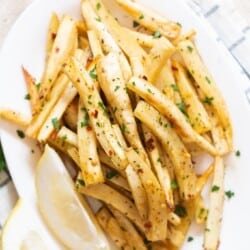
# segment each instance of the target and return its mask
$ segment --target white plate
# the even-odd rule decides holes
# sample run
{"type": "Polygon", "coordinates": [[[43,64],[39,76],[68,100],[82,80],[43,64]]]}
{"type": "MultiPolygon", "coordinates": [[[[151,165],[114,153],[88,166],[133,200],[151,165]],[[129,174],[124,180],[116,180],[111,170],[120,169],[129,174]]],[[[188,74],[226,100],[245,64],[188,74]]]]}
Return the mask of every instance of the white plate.
{"type": "MultiPolygon", "coordinates": [[[[206,63],[212,73],[228,104],[233,122],[235,137],[235,150],[240,150],[241,156],[237,157],[233,154],[227,158],[226,163],[227,167],[225,189],[235,191],[235,196],[229,201],[225,199],[225,204],[222,225],[220,250],[250,249],[248,236],[250,221],[250,199],[248,193],[250,189],[250,169],[248,165],[250,161],[250,132],[250,116],[243,90],[241,86],[246,79],[241,74],[237,65],[223,46],[217,42],[215,36],[203,19],[199,18],[180,0],[170,1],[154,0],[141,0],[144,4],[173,19],[183,24],[185,29],[194,27],[198,31],[197,44],[206,63]]],[[[44,66],[46,32],[51,11],[55,11],[60,14],[67,13],[76,18],[80,18],[80,0],[62,0],[58,1],[44,0],[37,0],[22,14],[8,35],[2,49],[0,56],[0,106],[9,107],[29,115],[30,114],[29,103],[23,98],[27,92],[21,70],[22,64],[39,80],[44,66]]],[[[29,139],[20,139],[16,133],[17,127],[1,120],[1,139],[9,168],[19,195],[36,207],[36,196],[34,186],[34,170],[39,154],[35,142],[29,139]]],[[[188,250],[193,249],[197,250],[202,249],[202,228],[194,227],[189,234],[194,237],[193,241],[184,245],[183,249],[188,250]]],[[[113,6],[112,1],[108,3],[113,6]]]]}

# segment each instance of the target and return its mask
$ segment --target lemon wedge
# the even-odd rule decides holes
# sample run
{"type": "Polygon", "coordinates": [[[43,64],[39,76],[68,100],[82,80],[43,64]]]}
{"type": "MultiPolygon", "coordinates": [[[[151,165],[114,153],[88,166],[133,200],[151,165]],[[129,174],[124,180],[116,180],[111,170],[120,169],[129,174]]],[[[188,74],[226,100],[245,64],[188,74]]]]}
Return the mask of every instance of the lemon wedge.
{"type": "Polygon", "coordinates": [[[12,211],[7,220],[3,228],[2,234],[1,245],[0,249],[5,250],[48,250],[52,248],[55,249],[63,249],[55,242],[53,242],[53,239],[51,240],[50,236],[46,234],[46,230],[41,222],[37,216],[34,209],[25,202],[24,200],[20,199],[17,203],[15,207],[12,211]]]}
{"type": "Polygon", "coordinates": [[[64,165],[57,153],[46,144],[45,150],[37,166],[35,180],[38,199],[38,204],[43,218],[53,233],[67,248],[77,250],[87,249],[92,250],[104,250],[109,249],[109,245],[104,234],[97,223],[93,214],[85,200],[79,195],[75,189],[75,186],[64,165]]]}

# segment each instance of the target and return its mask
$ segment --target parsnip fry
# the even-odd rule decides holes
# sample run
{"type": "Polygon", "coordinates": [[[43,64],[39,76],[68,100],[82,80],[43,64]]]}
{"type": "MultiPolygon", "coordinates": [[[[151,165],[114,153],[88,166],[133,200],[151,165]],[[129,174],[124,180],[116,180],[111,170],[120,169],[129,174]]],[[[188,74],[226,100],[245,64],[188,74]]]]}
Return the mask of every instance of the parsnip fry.
{"type": "Polygon", "coordinates": [[[184,102],[186,107],[186,112],[188,116],[190,123],[192,126],[194,130],[201,134],[207,132],[211,130],[211,124],[207,113],[205,109],[199,99],[197,95],[188,78],[184,69],[177,61],[173,61],[174,72],[176,79],[177,86],[184,102]]]}
{"type": "Polygon", "coordinates": [[[71,145],[75,147],[79,147],[78,146],[77,134],[72,131],[66,127],[64,126],[62,127],[61,127],[57,135],[57,138],[61,139],[63,143],[63,141],[64,141],[71,145]]]}
{"type": "Polygon", "coordinates": [[[175,50],[174,46],[166,39],[166,38],[162,37],[158,39],[158,41],[152,49],[150,50],[146,68],[147,76],[149,81],[153,83],[155,82],[168,58],[172,55],[175,50]]]}
{"type": "Polygon", "coordinates": [[[100,42],[97,36],[95,31],[91,30],[90,30],[87,32],[88,36],[89,42],[91,49],[92,52],[94,57],[102,57],[103,55],[103,54],[100,42]]]}
{"type": "Polygon", "coordinates": [[[173,39],[177,37],[180,31],[181,27],[176,23],[169,21],[167,18],[163,17],[149,9],[133,1],[127,0],[116,0],[121,7],[130,14],[131,14],[136,21],[150,30],[154,31],[155,32],[157,31],[168,38],[173,39]]]}
{"type": "Polygon", "coordinates": [[[173,73],[172,68],[172,64],[170,60],[167,60],[160,73],[157,79],[154,84],[162,93],[166,95],[166,97],[174,103],[179,103],[181,100],[180,96],[173,73]]]}
{"type": "Polygon", "coordinates": [[[137,225],[139,229],[143,232],[145,231],[143,223],[137,210],[133,202],[123,195],[121,194],[117,191],[109,186],[105,184],[97,184],[87,187],[82,187],[84,186],[79,187],[79,192],[84,194],[95,198],[98,199],[115,208],[124,214],[133,222],[137,225]]]}
{"type": "Polygon", "coordinates": [[[174,206],[173,194],[171,186],[171,179],[167,169],[163,167],[161,157],[159,150],[159,145],[157,141],[157,140],[149,129],[144,125],[142,125],[144,136],[146,148],[152,165],[155,172],[157,176],[163,190],[165,194],[166,200],[170,208],[173,208],[174,206]]]}
{"type": "Polygon", "coordinates": [[[211,154],[216,156],[217,152],[216,149],[201,136],[193,130],[190,124],[186,121],[185,117],[177,107],[163,94],[156,88],[151,84],[143,79],[132,77],[128,83],[127,82],[127,87],[146,100],[150,104],[152,105],[164,115],[173,123],[177,126],[183,136],[196,143],[202,148],[211,154]]]}
{"type": "Polygon", "coordinates": [[[63,114],[67,107],[75,97],[77,95],[77,91],[73,84],[70,81],[64,90],[61,96],[58,100],[56,104],[52,109],[46,120],[40,130],[37,137],[38,140],[43,142],[47,140],[47,139],[53,131],[54,130],[59,130],[59,126],[58,122],[61,118],[63,114]]]}
{"type": "Polygon", "coordinates": [[[30,123],[26,130],[26,134],[32,138],[36,138],[38,134],[38,133],[45,121],[54,106],[60,97],[62,93],[66,87],[68,85],[69,81],[66,75],[62,74],[61,74],[56,81],[52,89],[48,98],[48,100],[44,105],[44,106],[40,112],[34,115],[31,122],[30,123]]]}
{"type": "MultiPolygon", "coordinates": [[[[135,38],[128,33],[115,19],[108,11],[100,0],[92,0],[90,1],[91,3],[93,8],[97,5],[99,4],[101,6],[96,12],[100,17],[102,21],[106,24],[107,28],[114,38],[117,44],[121,47],[124,52],[128,57],[130,61],[131,67],[133,71],[133,74],[136,75],[144,76],[145,74],[144,66],[145,66],[147,59],[147,53],[141,48],[137,42],[136,38],[135,38]]],[[[124,73],[126,73],[120,61],[121,69],[122,67],[123,76],[126,81],[129,80],[129,76],[124,73]]]]}
{"type": "Polygon", "coordinates": [[[131,146],[141,151],[145,152],[143,147],[138,133],[137,126],[133,113],[128,93],[126,92],[126,88],[125,84],[116,54],[110,52],[108,55],[101,59],[97,67],[98,71],[98,75],[100,78],[100,85],[113,109],[116,108],[116,112],[114,114],[121,128],[124,135],[131,146]]]}
{"type": "Polygon", "coordinates": [[[130,246],[131,249],[146,250],[148,250],[147,249],[141,236],[136,229],[132,223],[121,213],[117,210],[112,208],[113,207],[109,207],[119,224],[121,228],[125,229],[124,230],[124,234],[129,246],[130,246]]]}
{"type": "Polygon", "coordinates": [[[207,98],[210,98],[211,102],[211,105],[215,110],[222,124],[225,131],[226,136],[228,144],[229,150],[232,150],[232,136],[233,138],[232,125],[230,119],[228,110],[225,102],[220,92],[207,68],[203,62],[193,42],[189,40],[179,42],[178,47],[179,51],[181,54],[189,71],[192,75],[196,81],[196,83],[207,98]]]}
{"type": "Polygon", "coordinates": [[[129,148],[126,153],[130,163],[138,174],[144,187],[147,194],[149,210],[148,219],[145,224],[146,234],[147,239],[153,241],[164,240],[167,236],[167,225],[168,215],[164,192],[163,191],[157,179],[152,171],[145,161],[143,161],[137,153],[131,148],[129,148]]]}
{"type": "Polygon", "coordinates": [[[121,67],[123,72],[123,75],[127,81],[131,75],[131,71],[130,66],[125,56],[121,50],[116,43],[116,42],[109,32],[107,28],[103,22],[102,21],[101,17],[97,15],[94,11],[94,10],[88,0],[83,0],[82,3],[82,13],[85,19],[87,25],[89,29],[94,30],[95,30],[98,37],[101,42],[102,40],[102,48],[105,53],[112,52],[113,52],[117,53],[121,67]]]}
{"type": "Polygon", "coordinates": [[[47,36],[46,53],[46,61],[47,61],[49,57],[53,47],[53,44],[57,35],[58,30],[60,23],[60,21],[56,13],[54,11],[51,15],[48,31],[47,36]]]}
{"type": "Polygon", "coordinates": [[[135,116],[147,126],[161,142],[164,148],[165,149],[174,165],[174,168],[178,183],[180,194],[183,199],[191,199],[195,197],[196,191],[196,182],[197,178],[193,168],[193,165],[191,161],[191,157],[184,145],[179,137],[170,125],[169,121],[150,105],[140,100],[134,112],[135,116]]]}
{"type": "Polygon", "coordinates": [[[117,221],[111,214],[108,210],[107,208],[103,207],[97,212],[96,216],[97,220],[101,226],[104,231],[109,235],[119,249],[130,250],[130,249],[127,242],[125,238],[124,232],[121,228],[117,221]]]}
{"type": "Polygon", "coordinates": [[[26,115],[20,113],[20,112],[5,108],[0,108],[0,119],[4,119],[6,120],[14,123],[21,126],[26,127],[28,126],[31,119],[31,118],[26,116],[26,115]]]}
{"type": "Polygon", "coordinates": [[[143,220],[147,219],[148,211],[148,204],[147,195],[144,187],[143,186],[138,174],[131,165],[130,166],[129,164],[125,170],[127,179],[133,196],[135,203],[136,206],[140,215],[143,220]]]}
{"type": "Polygon", "coordinates": [[[77,97],[69,104],[65,111],[63,116],[63,120],[66,124],[72,131],[76,132],[77,128],[77,123],[78,105],[78,100],[79,98],[77,97]]]}
{"type": "Polygon", "coordinates": [[[127,160],[124,152],[122,148],[118,144],[117,139],[111,126],[111,123],[108,116],[106,108],[90,76],[82,66],[75,58],[71,58],[68,62],[65,68],[65,72],[72,81],[77,89],[81,97],[89,115],[90,122],[96,134],[98,140],[105,152],[109,155],[116,166],[123,169],[127,166],[127,160]]]}
{"type": "Polygon", "coordinates": [[[127,191],[131,192],[131,190],[129,186],[128,182],[126,178],[120,175],[118,171],[114,169],[112,169],[104,165],[102,165],[102,167],[103,173],[105,177],[105,181],[110,184],[110,183],[114,184],[119,187],[125,189],[127,191]]]}
{"type": "Polygon", "coordinates": [[[104,182],[104,177],[102,171],[100,162],[97,151],[97,144],[96,137],[89,120],[89,116],[83,104],[81,99],[79,99],[78,112],[77,133],[78,143],[78,147],[80,163],[80,167],[82,171],[82,176],[86,186],[90,185],[104,182]]]}
{"type": "Polygon", "coordinates": [[[68,16],[64,16],[59,26],[57,35],[53,44],[52,50],[49,57],[43,76],[42,80],[41,87],[39,94],[39,99],[44,100],[52,86],[53,86],[58,74],[60,71],[62,66],[66,61],[70,55],[74,53],[75,44],[77,40],[77,31],[75,22],[72,18],[68,16]]]}
{"type": "Polygon", "coordinates": [[[35,82],[35,80],[27,70],[23,67],[22,66],[22,70],[26,84],[28,91],[29,98],[30,100],[31,109],[33,114],[36,112],[36,107],[39,101],[38,96],[38,88],[35,82]]]}
{"type": "Polygon", "coordinates": [[[207,219],[205,232],[204,237],[204,250],[217,250],[219,245],[220,225],[223,208],[224,196],[224,166],[223,159],[219,157],[215,157],[215,164],[214,175],[212,183],[212,185],[210,193],[210,200],[209,211],[207,219]]]}

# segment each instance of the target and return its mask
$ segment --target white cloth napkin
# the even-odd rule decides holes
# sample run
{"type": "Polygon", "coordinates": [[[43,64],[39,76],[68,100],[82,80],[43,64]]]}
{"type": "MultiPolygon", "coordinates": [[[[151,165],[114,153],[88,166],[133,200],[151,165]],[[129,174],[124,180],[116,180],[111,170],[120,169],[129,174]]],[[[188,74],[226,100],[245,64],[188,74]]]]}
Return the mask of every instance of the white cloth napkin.
{"type": "MultiPolygon", "coordinates": [[[[182,0],[187,2],[190,7],[196,14],[202,18],[204,17],[213,28],[217,34],[217,40],[225,45],[232,54],[232,60],[236,60],[239,64],[242,70],[242,74],[246,74],[250,78],[250,23],[247,23],[237,10],[230,0],[182,0]]],[[[13,184],[7,170],[5,170],[0,172],[0,230],[8,215],[17,200],[17,195],[13,184]]],[[[250,80],[249,83],[244,86],[246,97],[250,105],[250,80]]],[[[241,1],[243,2],[248,0],[241,1]]]]}

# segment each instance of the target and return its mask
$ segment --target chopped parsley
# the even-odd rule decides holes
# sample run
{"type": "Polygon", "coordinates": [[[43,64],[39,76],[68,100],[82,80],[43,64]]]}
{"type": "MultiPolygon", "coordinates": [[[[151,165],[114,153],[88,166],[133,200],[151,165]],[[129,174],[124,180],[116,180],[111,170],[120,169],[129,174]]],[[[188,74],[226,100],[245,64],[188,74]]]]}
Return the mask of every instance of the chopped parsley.
{"type": "Polygon", "coordinates": [[[241,154],[241,153],[238,149],[235,153],[235,154],[238,158],[241,154]]]}
{"type": "Polygon", "coordinates": [[[181,205],[176,205],[174,212],[175,213],[180,217],[183,218],[187,216],[187,212],[185,208],[186,207],[184,207],[181,205]]]}
{"type": "Polygon", "coordinates": [[[18,136],[22,139],[25,138],[25,134],[22,130],[18,130],[16,131],[18,136]]]}
{"type": "Polygon", "coordinates": [[[36,85],[37,91],[39,91],[41,86],[41,83],[37,83],[36,85]]]}
{"type": "Polygon", "coordinates": [[[191,236],[189,236],[187,240],[187,242],[190,242],[194,240],[195,239],[191,236]]]}
{"type": "Polygon", "coordinates": [[[96,8],[98,11],[101,7],[101,4],[99,3],[96,4],[96,8]]]}
{"type": "Polygon", "coordinates": [[[30,100],[30,98],[31,98],[29,93],[27,93],[24,98],[26,100],[30,100]]]}
{"type": "Polygon", "coordinates": [[[114,90],[115,92],[121,87],[117,85],[114,90]]]}
{"type": "Polygon", "coordinates": [[[168,123],[165,123],[164,126],[166,129],[168,127],[168,123]]]}
{"type": "Polygon", "coordinates": [[[205,97],[204,101],[203,99],[204,103],[205,103],[209,105],[211,105],[213,100],[214,100],[214,97],[205,97]]]}
{"type": "Polygon", "coordinates": [[[152,93],[151,89],[148,88],[147,91],[148,93],[153,94],[153,91],[152,93]]]}
{"type": "Polygon", "coordinates": [[[64,146],[67,139],[67,135],[62,136],[62,140],[61,138],[62,142],[62,146],[64,146]]]}
{"type": "Polygon", "coordinates": [[[176,181],[174,180],[172,180],[171,183],[171,189],[175,190],[176,189],[178,188],[178,185],[176,181]]]}
{"type": "Polygon", "coordinates": [[[182,24],[178,22],[176,22],[177,25],[181,27],[182,27],[182,24]]]}
{"type": "Polygon", "coordinates": [[[171,84],[172,89],[175,91],[179,91],[179,89],[177,85],[175,84],[171,84]]]}
{"type": "Polygon", "coordinates": [[[101,107],[105,115],[108,115],[108,112],[104,104],[102,103],[104,102],[98,102],[99,107],[101,107]]]}
{"type": "Polygon", "coordinates": [[[124,124],[122,124],[121,129],[124,134],[126,131],[126,125],[124,124]]]}
{"type": "Polygon", "coordinates": [[[89,74],[92,79],[97,79],[96,66],[91,70],[90,69],[89,74]]]}
{"type": "Polygon", "coordinates": [[[0,171],[1,171],[6,167],[6,163],[2,148],[1,143],[0,146],[0,171]]]}
{"type": "Polygon", "coordinates": [[[140,14],[139,19],[143,19],[144,18],[144,14],[142,12],[141,15],[140,14]]]}
{"type": "Polygon", "coordinates": [[[153,38],[160,38],[161,36],[161,35],[160,31],[155,31],[153,34],[153,38]]]}
{"type": "Polygon", "coordinates": [[[101,18],[98,16],[99,17],[95,18],[96,21],[101,22],[101,18]]]}
{"type": "Polygon", "coordinates": [[[106,173],[106,177],[107,179],[111,179],[119,174],[118,173],[116,170],[111,170],[106,173]]]}
{"type": "Polygon", "coordinates": [[[211,81],[206,75],[205,79],[210,85],[211,83],[211,81]]]}
{"type": "Polygon", "coordinates": [[[78,185],[85,186],[85,184],[84,180],[80,179],[77,179],[76,184],[78,185]]]}
{"type": "Polygon", "coordinates": [[[192,53],[193,49],[191,46],[187,46],[188,51],[191,53],[192,53]]]}
{"type": "Polygon", "coordinates": [[[84,127],[89,126],[89,116],[87,112],[86,113],[84,119],[81,123],[81,127],[84,127]]]}
{"type": "Polygon", "coordinates": [[[212,192],[216,192],[221,188],[219,186],[215,185],[213,185],[211,189],[212,192]]]}
{"type": "Polygon", "coordinates": [[[177,105],[179,109],[183,114],[187,115],[186,110],[186,105],[183,101],[179,103],[177,103],[177,105]]]}
{"type": "Polygon", "coordinates": [[[230,199],[236,194],[230,190],[229,190],[225,192],[225,196],[226,195],[228,199],[230,199]]]}
{"type": "Polygon", "coordinates": [[[55,130],[58,131],[59,131],[59,122],[57,118],[58,117],[56,117],[52,119],[52,124],[55,130]]]}
{"type": "Polygon", "coordinates": [[[133,27],[135,28],[139,26],[139,23],[138,22],[134,20],[133,23],[133,27]]]}

